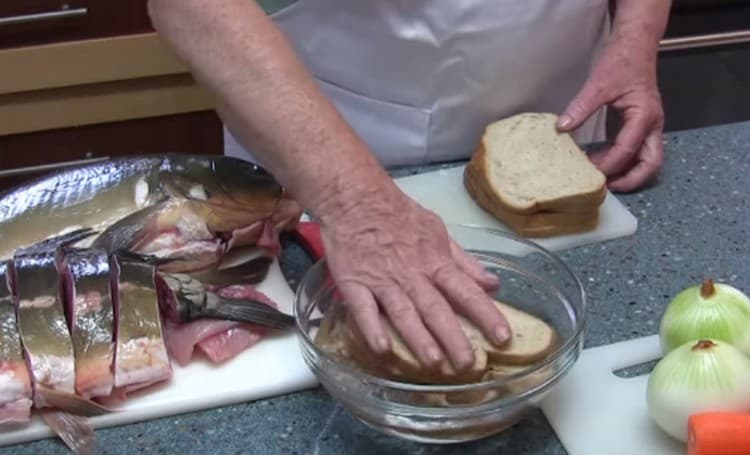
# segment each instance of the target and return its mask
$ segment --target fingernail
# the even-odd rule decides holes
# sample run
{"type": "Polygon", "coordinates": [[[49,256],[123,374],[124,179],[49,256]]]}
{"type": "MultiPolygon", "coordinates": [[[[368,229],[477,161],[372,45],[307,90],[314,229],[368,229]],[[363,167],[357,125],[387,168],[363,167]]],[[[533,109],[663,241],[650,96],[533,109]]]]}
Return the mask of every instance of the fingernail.
{"type": "Polygon", "coordinates": [[[484,279],[491,283],[499,283],[499,277],[491,272],[487,271],[486,270],[483,274],[484,279]]]}
{"type": "Polygon", "coordinates": [[[443,357],[441,352],[437,347],[433,346],[427,349],[427,356],[428,360],[431,364],[435,364],[441,362],[443,357]]]}
{"type": "Polygon", "coordinates": [[[510,332],[508,328],[505,326],[497,326],[494,331],[497,343],[503,343],[507,341],[510,336],[510,332]]]}
{"type": "Polygon", "coordinates": [[[566,128],[571,125],[573,120],[572,119],[569,115],[565,114],[564,114],[559,117],[558,122],[558,127],[561,128],[566,128]]]}
{"type": "Polygon", "coordinates": [[[389,348],[389,344],[387,339],[384,337],[377,337],[374,341],[375,347],[378,353],[382,353],[386,352],[389,348]]]}

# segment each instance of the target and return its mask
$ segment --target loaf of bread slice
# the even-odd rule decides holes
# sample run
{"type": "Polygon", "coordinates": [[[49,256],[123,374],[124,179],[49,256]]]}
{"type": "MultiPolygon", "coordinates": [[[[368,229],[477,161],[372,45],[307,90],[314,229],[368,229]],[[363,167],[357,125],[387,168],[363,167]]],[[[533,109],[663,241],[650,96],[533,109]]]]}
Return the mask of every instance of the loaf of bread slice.
{"type": "Polygon", "coordinates": [[[459,316],[459,320],[463,329],[474,349],[475,362],[472,367],[464,371],[457,372],[446,358],[437,369],[428,369],[419,362],[386,318],[382,316],[381,321],[391,337],[392,350],[385,355],[377,355],[370,350],[355,323],[345,316],[330,313],[326,315],[316,338],[316,344],[331,354],[344,358],[355,366],[376,376],[407,382],[425,384],[463,384],[481,381],[491,369],[504,368],[516,370],[519,366],[530,365],[543,359],[557,347],[558,337],[554,329],[538,318],[504,303],[496,302],[500,310],[509,322],[512,334],[512,338],[502,346],[497,346],[484,337],[480,330],[469,321],[459,316]]]}
{"type": "Polygon", "coordinates": [[[558,132],[555,126],[557,115],[544,113],[525,113],[494,122],[487,127],[479,145],[466,167],[464,175],[464,185],[468,193],[479,206],[521,235],[540,237],[578,232],[594,229],[599,221],[599,209],[606,196],[606,178],[591,162],[569,134],[558,132]]]}

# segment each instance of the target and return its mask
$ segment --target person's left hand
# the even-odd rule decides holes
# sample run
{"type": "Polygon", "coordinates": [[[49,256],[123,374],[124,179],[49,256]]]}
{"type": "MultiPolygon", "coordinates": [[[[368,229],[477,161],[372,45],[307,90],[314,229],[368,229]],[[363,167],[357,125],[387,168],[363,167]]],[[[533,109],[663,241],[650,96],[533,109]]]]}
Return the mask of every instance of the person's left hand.
{"type": "Polygon", "coordinates": [[[595,112],[605,105],[609,105],[621,114],[622,126],[612,145],[600,152],[592,153],[591,160],[608,177],[608,188],[613,191],[630,191],[638,189],[653,180],[659,172],[664,160],[663,132],[664,114],[656,79],[656,50],[638,46],[631,42],[620,41],[609,44],[603,51],[582,89],[569,104],[558,120],[559,131],[569,132],[579,127],[595,112]]]}

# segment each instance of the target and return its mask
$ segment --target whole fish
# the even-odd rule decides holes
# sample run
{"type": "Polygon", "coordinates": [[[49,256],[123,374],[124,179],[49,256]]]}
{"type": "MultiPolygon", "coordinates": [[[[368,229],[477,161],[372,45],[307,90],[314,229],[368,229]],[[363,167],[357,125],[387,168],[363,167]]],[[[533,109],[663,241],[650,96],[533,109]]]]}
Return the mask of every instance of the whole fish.
{"type": "Polygon", "coordinates": [[[114,363],[114,312],[111,299],[109,258],[106,251],[98,249],[81,249],[63,248],[59,252],[60,277],[63,283],[64,299],[75,357],[75,389],[77,394],[87,398],[110,395],[114,382],[112,367],[114,363]]]}
{"type": "Polygon", "coordinates": [[[4,261],[0,263],[0,424],[15,422],[25,422],[29,420],[32,401],[32,391],[30,378],[25,362],[20,338],[17,327],[16,314],[9,275],[12,271],[10,262],[4,261]]]}
{"type": "Polygon", "coordinates": [[[111,280],[116,322],[116,344],[114,370],[115,387],[119,394],[124,394],[167,380],[171,377],[171,366],[164,340],[155,281],[155,267],[149,264],[129,260],[112,255],[110,267],[112,271],[111,280]]]}
{"type": "MultiPolygon", "coordinates": [[[[0,196],[0,258],[10,258],[19,248],[37,243],[50,237],[81,228],[103,231],[125,217],[159,204],[169,204],[167,213],[140,225],[153,250],[158,249],[160,241],[167,248],[179,247],[191,242],[211,240],[225,249],[236,244],[251,244],[263,240],[264,225],[280,230],[293,228],[302,212],[300,206],[287,195],[282,186],[263,169],[244,161],[230,157],[175,154],[114,159],[75,168],[69,168],[16,188],[0,196]]],[[[111,241],[123,238],[103,234],[99,245],[112,246],[111,241]]],[[[153,209],[141,215],[154,214],[153,209]]]]}

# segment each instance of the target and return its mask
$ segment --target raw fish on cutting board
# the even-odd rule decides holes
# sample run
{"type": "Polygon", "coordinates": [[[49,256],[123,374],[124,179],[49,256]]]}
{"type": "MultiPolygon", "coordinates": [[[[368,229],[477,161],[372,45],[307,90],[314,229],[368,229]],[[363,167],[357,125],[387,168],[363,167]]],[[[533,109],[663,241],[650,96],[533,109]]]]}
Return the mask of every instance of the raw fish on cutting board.
{"type": "MultiPolygon", "coordinates": [[[[184,368],[173,363],[173,377],[171,382],[143,392],[130,395],[117,413],[89,418],[93,428],[102,428],[144,421],[150,419],[207,409],[288,393],[313,387],[317,384],[317,380],[303,361],[295,332],[289,332],[282,335],[269,334],[257,344],[224,364],[215,366],[199,358],[184,368]]],[[[265,281],[256,287],[278,303],[279,310],[292,314],[293,293],[283,276],[277,260],[273,262],[265,281]]],[[[53,432],[36,415],[30,424],[21,425],[11,430],[0,431],[0,446],[55,436],[53,432]]]]}

